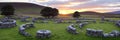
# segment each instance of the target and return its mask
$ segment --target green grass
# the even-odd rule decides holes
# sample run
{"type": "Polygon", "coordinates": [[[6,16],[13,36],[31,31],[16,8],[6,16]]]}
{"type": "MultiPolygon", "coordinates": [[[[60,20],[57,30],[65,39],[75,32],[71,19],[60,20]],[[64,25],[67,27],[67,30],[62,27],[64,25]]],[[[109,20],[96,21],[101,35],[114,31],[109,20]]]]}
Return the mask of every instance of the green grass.
{"type": "MultiPolygon", "coordinates": [[[[68,25],[71,25],[67,23],[64,23],[56,24],[51,21],[48,22],[50,23],[35,23],[35,28],[31,28],[26,30],[28,32],[33,35],[31,36],[33,37],[25,37],[21,35],[18,33],[18,29],[20,25],[26,23],[24,22],[20,22],[18,19],[17,22],[18,26],[13,28],[10,28],[0,29],[0,40],[120,40],[120,37],[114,38],[107,38],[93,37],[86,36],[86,32],[85,34],[86,30],[86,28],[90,28],[98,30],[100,29],[104,30],[105,33],[108,33],[112,31],[113,30],[119,30],[120,32],[120,28],[116,27],[114,24],[114,23],[107,22],[103,23],[99,23],[99,21],[96,22],[98,23],[91,23],[85,26],[81,29],[77,26],[76,25],[77,31],[78,32],[80,33],[76,35],[74,35],[69,33],[65,30],[68,25]],[[37,30],[41,30],[42,29],[46,29],[51,31],[52,33],[52,34],[51,38],[42,39],[38,39],[35,37],[36,35],[37,30]]],[[[120,19],[115,19],[114,17],[114,20],[118,20],[120,19]]]]}

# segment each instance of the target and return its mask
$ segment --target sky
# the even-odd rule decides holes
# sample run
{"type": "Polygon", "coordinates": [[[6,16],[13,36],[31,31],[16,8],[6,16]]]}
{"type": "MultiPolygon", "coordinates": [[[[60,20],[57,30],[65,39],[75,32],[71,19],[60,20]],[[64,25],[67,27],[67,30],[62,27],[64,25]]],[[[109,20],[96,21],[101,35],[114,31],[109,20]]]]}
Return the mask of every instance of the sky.
{"type": "Polygon", "coordinates": [[[99,12],[103,13],[106,12],[119,11],[120,9],[120,0],[0,0],[0,2],[29,2],[41,5],[45,6],[49,6],[50,7],[59,9],[59,11],[61,14],[65,14],[74,13],[76,11],[82,12],[85,11],[92,11],[99,12]]]}

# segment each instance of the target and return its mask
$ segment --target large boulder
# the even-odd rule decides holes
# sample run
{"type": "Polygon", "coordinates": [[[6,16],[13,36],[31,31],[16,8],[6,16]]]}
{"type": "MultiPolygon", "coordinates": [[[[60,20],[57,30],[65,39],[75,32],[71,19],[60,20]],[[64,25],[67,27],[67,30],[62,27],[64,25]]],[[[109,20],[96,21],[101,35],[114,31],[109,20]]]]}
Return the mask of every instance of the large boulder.
{"type": "Polygon", "coordinates": [[[78,34],[77,30],[76,32],[76,27],[75,29],[73,24],[72,24],[68,26],[67,29],[68,32],[74,34],[78,34]]]}
{"type": "Polygon", "coordinates": [[[51,35],[51,31],[49,30],[38,30],[36,34],[36,37],[39,38],[49,38],[51,35]]]}
{"type": "Polygon", "coordinates": [[[101,30],[96,30],[88,28],[86,29],[86,33],[88,36],[92,36],[101,37],[103,35],[103,31],[101,30]]]}
{"type": "Polygon", "coordinates": [[[0,22],[0,28],[9,28],[17,26],[16,24],[16,20],[12,19],[10,19],[4,18],[6,19],[1,19],[0,22]]]}

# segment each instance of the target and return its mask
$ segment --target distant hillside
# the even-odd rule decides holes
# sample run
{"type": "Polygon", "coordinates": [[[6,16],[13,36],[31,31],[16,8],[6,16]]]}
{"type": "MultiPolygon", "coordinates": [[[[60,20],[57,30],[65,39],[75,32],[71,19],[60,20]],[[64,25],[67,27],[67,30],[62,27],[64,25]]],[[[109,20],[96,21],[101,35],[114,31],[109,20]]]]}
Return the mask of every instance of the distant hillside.
{"type": "Polygon", "coordinates": [[[86,11],[84,12],[79,12],[80,14],[85,15],[99,15],[101,13],[90,11],[86,11]]]}
{"type": "Polygon", "coordinates": [[[115,11],[113,12],[107,12],[110,14],[120,14],[120,11],[115,11]]]}
{"type": "MultiPolygon", "coordinates": [[[[92,15],[88,17],[97,17],[95,16],[100,17],[104,16],[107,17],[119,17],[120,19],[120,15],[119,14],[109,13],[102,13],[90,11],[87,11],[83,12],[79,12],[81,16],[82,15],[92,15]]],[[[68,14],[68,16],[72,16],[72,14],[68,14]]]]}
{"type": "Polygon", "coordinates": [[[23,15],[32,14],[36,15],[40,14],[40,10],[46,6],[36,5],[38,4],[29,3],[17,2],[9,2],[11,3],[6,2],[2,2],[1,4],[0,2],[0,8],[5,5],[8,4],[13,5],[13,6],[16,10],[15,9],[15,14],[19,14],[23,15]]]}

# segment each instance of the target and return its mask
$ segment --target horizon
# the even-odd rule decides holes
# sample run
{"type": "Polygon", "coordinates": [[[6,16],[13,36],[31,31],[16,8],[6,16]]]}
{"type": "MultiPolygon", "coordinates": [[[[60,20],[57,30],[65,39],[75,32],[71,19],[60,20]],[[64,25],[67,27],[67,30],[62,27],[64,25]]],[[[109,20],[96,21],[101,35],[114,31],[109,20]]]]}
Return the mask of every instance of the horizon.
{"type": "Polygon", "coordinates": [[[76,11],[82,12],[87,11],[91,11],[103,13],[108,12],[119,11],[120,9],[120,0],[1,0],[0,2],[28,2],[38,4],[38,5],[47,6],[59,9],[59,13],[62,14],[67,14],[74,13],[76,11]]]}

